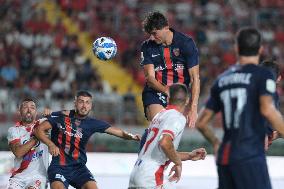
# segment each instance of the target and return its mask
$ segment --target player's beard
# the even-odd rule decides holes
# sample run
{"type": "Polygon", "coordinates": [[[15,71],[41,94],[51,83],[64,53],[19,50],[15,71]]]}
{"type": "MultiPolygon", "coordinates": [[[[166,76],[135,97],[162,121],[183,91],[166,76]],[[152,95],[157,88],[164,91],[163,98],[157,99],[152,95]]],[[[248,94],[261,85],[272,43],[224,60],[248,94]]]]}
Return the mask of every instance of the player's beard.
{"type": "Polygon", "coordinates": [[[30,112],[28,112],[22,116],[22,122],[30,124],[31,123],[35,120],[35,115],[34,115],[30,112]]]}
{"type": "Polygon", "coordinates": [[[90,109],[88,112],[86,108],[80,108],[82,109],[77,109],[76,113],[77,111],[77,113],[80,117],[84,117],[88,116],[88,115],[90,111],[90,109]]]}

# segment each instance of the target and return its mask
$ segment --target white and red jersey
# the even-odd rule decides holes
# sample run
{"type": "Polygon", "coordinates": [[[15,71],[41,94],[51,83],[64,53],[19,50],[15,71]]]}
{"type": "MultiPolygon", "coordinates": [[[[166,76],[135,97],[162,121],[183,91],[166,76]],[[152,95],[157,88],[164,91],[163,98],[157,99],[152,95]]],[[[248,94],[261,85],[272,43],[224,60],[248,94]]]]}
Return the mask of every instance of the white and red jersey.
{"type": "Polygon", "coordinates": [[[155,188],[164,184],[164,170],[166,169],[170,162],[169,160],[159,145],[159,142],[163,135],[170,135],[173,140],[174,148],[177,149],[186,123],[186,119],[183,114],[174,109],[169,109],[167,110],[163,110],[157,114],[153,119],[148,130],[147,138],[145,143],[139,154],[138,158],[135,164],[130,177],[129,188],[155,188]]]}
{"type": "MultiPolygon", "coordinates": [[[[30,151],[21,158],[16,158],[15,156],[14,162],[14,166],[11,177],[14,178],[21,180],[25,180],[32,176],[46,177],[47,175],[48,162],[49,158],[48,147],[44,144],[40,142],[38,142],[30,151]]],[[[44,121],[46,119],[41,119],[34,122],[36,123],[29,127],[27,127],[20,124],[22,123],[18,123],[14,126],[10,128],[9,127],[7,139],[9,144],[20,142],[18,143],[23,144],[30,140],[34,127],[35,126],[44,121]]]]}

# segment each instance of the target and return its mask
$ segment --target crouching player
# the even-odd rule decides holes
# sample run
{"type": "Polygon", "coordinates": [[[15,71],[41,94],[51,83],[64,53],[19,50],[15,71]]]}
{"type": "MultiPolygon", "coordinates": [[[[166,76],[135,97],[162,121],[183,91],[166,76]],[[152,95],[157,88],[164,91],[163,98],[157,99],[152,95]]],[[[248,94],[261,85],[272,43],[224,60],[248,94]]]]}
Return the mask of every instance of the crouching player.
{"type": "Polygon", "coordinates": [[[169,104],[167,108],[156,114],[151,122],[146,140],[140,152],[130,177],[129,189],[162,189],[168,188],[172,189],[175,188],[173,181],[177,182],[180,179],[182,170],[182,161],[204,159],[206,155],[206,152],[204,148],[197,149],[190,152],[177,152],[176,150],[178,147],[182,134],[186,124],[186,119],[182,112],[189,101],[187,87],[182,84],[173,84],[170,88],[169,104]],[[164,180],[164,172],[171,161],[175,165],[171,168],[169,180],[164,180]]]}

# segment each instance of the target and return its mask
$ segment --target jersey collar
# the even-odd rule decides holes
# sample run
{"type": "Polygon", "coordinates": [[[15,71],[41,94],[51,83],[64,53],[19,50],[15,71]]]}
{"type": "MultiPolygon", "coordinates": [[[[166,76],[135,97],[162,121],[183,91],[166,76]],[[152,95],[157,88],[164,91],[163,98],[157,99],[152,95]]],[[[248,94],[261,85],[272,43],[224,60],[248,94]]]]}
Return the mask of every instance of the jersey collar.
{"type": "Polygon", "coordinates": [[[166,108],[166,110],[174,109],[178,111],[178,107],[175,105],[168,105],[166,108]]]}

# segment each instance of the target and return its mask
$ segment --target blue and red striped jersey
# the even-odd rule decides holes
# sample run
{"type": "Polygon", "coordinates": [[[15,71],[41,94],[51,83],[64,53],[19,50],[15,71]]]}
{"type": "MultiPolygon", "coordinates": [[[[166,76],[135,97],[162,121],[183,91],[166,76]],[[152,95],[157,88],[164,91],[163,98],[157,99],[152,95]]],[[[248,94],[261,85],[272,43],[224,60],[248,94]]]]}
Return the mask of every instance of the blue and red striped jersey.
{"type": "Polygon", "coordinates": [[[234,65],[218,77],[211,89],[210,97],[206,105],[207,108],[215,112],[221,112],[222,114],[224,133],[223,139],[219,149],[217,163],[223,165],[233,164],[253,157],[260,156],[265,157],[264,145],[264,141],[267,130],[267,125],[265,121],[266,120],[260,111],[260,96],[269,96],[274,97],[276,92],[276,87],[275,80],[272,73],[265,68],[252,64],[246,65],[234,65]]]}
{"type": "Polygon", "coordinates": [[[60,156],[53,156],[52,159],[51,165],[63,165],[65,166],[81,164],[86,164],[87,160],[86,151],[86,146],[89,139],[94,132],[104,133],[106,129],[110,127],[108,123],[103,121],[88,117],[84,119],[79,119],[75,117],[75,111],[71,110],[68,117],[61,112],[54,112],[46,118],[52,126],[51,135],[51,139],[55,145],[59,147],[60,151],[60,156]]]}
{"type": "Polygon", "coordinates": [[[190,82],[190,76],[187,70],[199,64],[198,55],[198,50],[192,38],[184,34],[174,30],[170,29],[173,33],[173,38],[172,42],[169,46],[165,46],[161,44],[157,44],[156,42],[151,40],[147,40],[142,43],[141,52],[141,66],[149,64],[153,64],[155,72],[155,78],[161,83],[169,86],[174,83],[182,83],[188,86],[190,82]]]}

